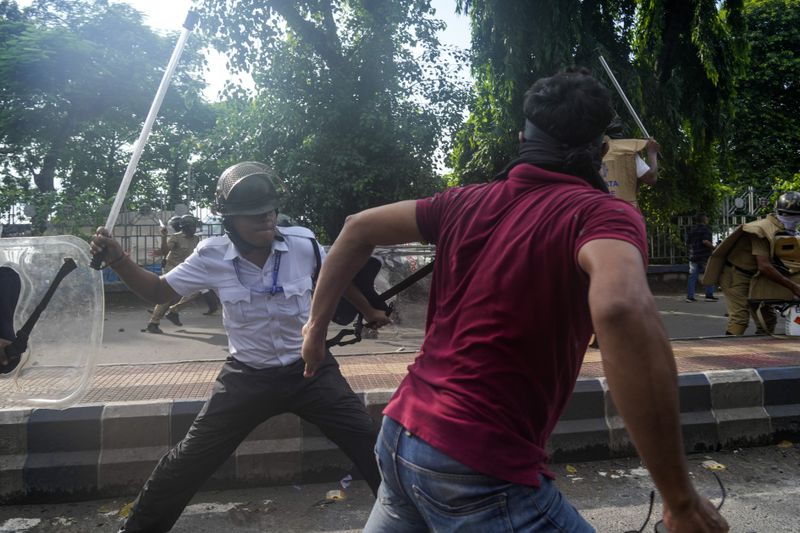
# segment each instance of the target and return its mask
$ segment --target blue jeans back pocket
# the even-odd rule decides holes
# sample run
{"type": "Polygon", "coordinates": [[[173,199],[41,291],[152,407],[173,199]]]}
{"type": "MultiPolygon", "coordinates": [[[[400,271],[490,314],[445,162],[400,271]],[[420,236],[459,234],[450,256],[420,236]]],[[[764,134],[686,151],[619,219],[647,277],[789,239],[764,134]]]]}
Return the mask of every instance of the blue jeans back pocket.
{"type": "Polygon", "coordinates": [[[513,532],[513,527],[509,515],[507,503],[507,495],[501,492],[487,496],[480,496],[471,501],[459,501],[457,505],[452,505],[446,502],[439,502],[416,485],[412,485],[418,510],[423,515],[433,531],[438,531],[483,532],[490,531],[494,533],[513,532]]]}

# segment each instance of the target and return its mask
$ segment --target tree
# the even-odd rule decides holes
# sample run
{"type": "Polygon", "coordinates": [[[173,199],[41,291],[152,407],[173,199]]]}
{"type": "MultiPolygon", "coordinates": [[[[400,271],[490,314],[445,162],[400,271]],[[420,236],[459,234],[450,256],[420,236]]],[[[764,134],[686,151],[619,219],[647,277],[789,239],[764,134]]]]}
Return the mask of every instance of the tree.
{"type": "MultiPolygon", "coordinates": [[[[40,214],[46,219],[53,207],[64,206],[65,210],[55,216],[63,218],[94,209],[113,198],[124,172],[132,144],[137,137],[175,41],[175,36],[162,37],[143,25],[141,14],[124,4],[110,4],[100,1],[37,1],[21,12],[13,2],[4,4],[0,27],[0,147],[3,151],[5,176],[33,182],[39,193],[50,193],[61,183],[63,202],[53,193],[39,198],[40,214]],[[75,205],[85,200],[93,203],[85,206],[75,205]]],[[[134,200],[138,190],[148,196],[156,194],[150,184],[159,183],[146,174],[158,174],[152,155],[157,155],[158,140],[171,132],[183,139],[214,124],[198,95],[204,85],[201,79],[202,58],[195,45],[186,50],[153,132],[153,144],[142,158],[139,183],[133,186],[134,200]]],[[[191,141],[171,146],[183,146],[183,171],[187,168],[191,141]]]]}
{"type": "Polygon", "coordinates": [[[237,103],[248,115],[241,120],[251,126],[236,141],[240,147],[231,159],[261,159],[272,164],[285,177],[289,200],[285,207],[328,239],[335,237],[348,214],[377,204],[428,194],[442,186],[436,172],[438,147],[447,148],[447,139],[460,123],[466,92],[455,82],[455,72],[435,37],[442,23],[434,19],[428,0],[299,1],[277,0],[258,2],[208,0],[203,4],[202,25],[222,46],[231,51],[232,65],[251,72],[257,84],[255,99],[237,103]]]}
{"type": "Polygon", "coordinates": [[[792,183],[800,170],[800,129],[797,125],[797,111],[800,107],[800,3],[796,0],[752,0],[745,3],[746,39],[750,46],[749,65],[738,85],[734,106],[736,111],[726,137],[726,167],[725,182],[737,189],[752,186],[764,196],[769,196],[780,183],[792,183]]]}
{"type": "Polygon", "coordinates": [[[454,169],[454,183],[484,182],[502,168],[516,153],[517,133],[522,127],[522,104],[524,92],[538,78],[551,75],[566,66],[577,64],[591,68],[598,77],[605,77],[596,58],[600,53],[622,70],[617,72],[626,90],[635,95],[639,92],[638,79],[632,66],[625,61],[631,54],[630,43],[633,37],[635,0],[581,2],[577,0],[552,0],[503,2],[494,0],[457,0],[456,5],[458,10],[469,15],[472,29],[472,70],[475,84],[468,122],[459,133],[451,161],[454,169]]]}
{"type": "Polygon", "coordinates": [[[651,220],[666,223],[673,215],[704,211],[711,212],[717,204],[720,191],[719,148],[733,114],[734,88],[743,71],[747,56],[741,0],[728,0],[720,4],[713,0],[650,0],[642,4],[635,48],[636,60],[642,79],[642,106],[651,131],[665,148],[661,183],[657,187],[645,192],[647,215],[651,220]]]}
{"type": "MultiPolygon", "coordinates": [[[[468,125],[460,132],[453,155],[454,181],[462,183],[486,180],[499,170],[516,153],[516,133],[521,127],[522,94],[538,77],[551,75],[564,66],[578,64],[590,68],[599,79],[607,79],[596,58],[603,53],[651,134],[658,138],[664,149],[662,183],[646,194],[643,203],[649,221],[667,221],[673,214],[695,209],[698,201],[707,206],[713,204],[717,179],[715,147],[730,112],[731,91],[744,57],[740,0],[728,1],[720,11],[715,0],[648,0],[640,3],[632,0],[555,0],[502,2],[495,0],[458,0],[457,7],[470,16],[472,26],[473,65],[476,87],[468,125]]],[[[616,108],[624,121],[632,123],[620,99],[615,94],[616,108]]],[[[629,124],[627,133],[641,135],[629,124]]]]}

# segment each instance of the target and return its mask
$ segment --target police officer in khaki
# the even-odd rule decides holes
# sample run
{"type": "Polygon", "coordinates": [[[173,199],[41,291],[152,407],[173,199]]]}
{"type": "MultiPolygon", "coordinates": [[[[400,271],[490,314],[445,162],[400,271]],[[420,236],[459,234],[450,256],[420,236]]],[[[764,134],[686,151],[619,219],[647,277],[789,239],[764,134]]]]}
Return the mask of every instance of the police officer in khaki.
{"type": "MultiPolygon", "coordinates": [[[[165,274],[187,259],[192,253],[200,241],[196,233],[198,221],[194,216],[186,214],[181,217],[171,217],[170,224],[176,232],[168,237],[166,228],[161,229],[161,245],[160,249],[161,255],[166,255],[164,270],[165,274]]],[[[156,305],[146,328],[146,332],[158,334],[163,333],[159,326],[161,318],[166,317],[177,325],[181,325],[175,312],[168,312],[173,301],[156,305]]]]}
{"type": "Polygon", "coordinates": [[[757,334],[773,334],[777,320],[775,312],[769,305],[758,305],[759,302],[786,301],[800,298],[800,248],[796,230],[800,221],[800,192],[783,193],[777,200],[774,214],[770,214],[765,218],[742,225],[720,244],[710,257],[703,284],[719,283],[726,298],[728,317],[726,335],[742,335],[747,329],[751,315],[757,325],[757,334]]]}

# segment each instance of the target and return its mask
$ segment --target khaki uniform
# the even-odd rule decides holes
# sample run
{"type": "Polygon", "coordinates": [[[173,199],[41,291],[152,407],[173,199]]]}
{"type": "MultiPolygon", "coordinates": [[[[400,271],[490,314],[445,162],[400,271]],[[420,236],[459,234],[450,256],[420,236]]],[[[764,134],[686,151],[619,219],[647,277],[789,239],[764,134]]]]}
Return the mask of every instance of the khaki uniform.
{"type": "Polygon", "coordinates": [[[773,333],[777,322],[775,311],[769,306],[761,306],[761,312],[767,331],[764,332],[756,315],[755,307],[749,303],[755,301],[793,299],[791,292],[758,273],[757,256],[772,258],[775,254],[776,234],[784,229],[783,224],[771,213],[766,218],[742,225],[715,249],[709,261],[703,280],[703,284],[719,284],[725,294],[728,314],[727,334],[742,335],[747,328],[751,316],[758,325],[757,333],[773,333]]]}
{"type": "MultiPolygon", "coordinates": [[[[169,251],[166,257],[166,265],[164,269],[164,273],[168,272],[187,259],[201,240],[197,235],[188,236],[181,232],[172,235],[168,238],[167,243],[169,251]]],[[[168,311],[172,302],[155,305],[149,322],[158,325],[160,321],[168,311]]]]}
{"type": "Polygon", "coordinates": [[[636,155],[647,146],[647,141],[639,139],[613,139],[608,141],[609,145],[609,150],[602,160],[605,167],[604,179],[611,194],[629,203],[638,208],[637,199],[638,186],[639,182],[637,174],[636,155]]]}

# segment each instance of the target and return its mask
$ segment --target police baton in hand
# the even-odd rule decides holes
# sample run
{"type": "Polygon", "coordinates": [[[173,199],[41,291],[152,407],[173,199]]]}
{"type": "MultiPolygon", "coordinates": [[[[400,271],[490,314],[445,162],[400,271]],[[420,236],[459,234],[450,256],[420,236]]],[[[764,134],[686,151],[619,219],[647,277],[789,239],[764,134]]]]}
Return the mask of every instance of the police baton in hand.
{"type": "MultiPolygon", "coordinates": [[[[123,202],[156,117],[168,87],[189,35],[197,23],[199,16],[195,11],[189,11],[183,25],[183,29],[165,71],[139,137],[134,145],[134,149],[106,222],[105,227],[111,235],[123,202]]],[[[92,268],[100,271],[105,255],[105,250],[102,250],[93,256],[91,263],[92,268]]]]}

